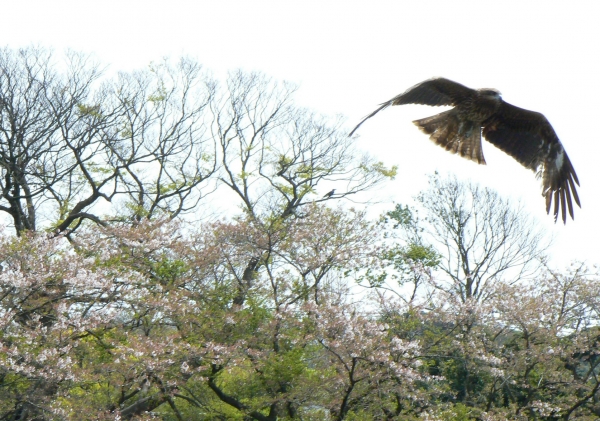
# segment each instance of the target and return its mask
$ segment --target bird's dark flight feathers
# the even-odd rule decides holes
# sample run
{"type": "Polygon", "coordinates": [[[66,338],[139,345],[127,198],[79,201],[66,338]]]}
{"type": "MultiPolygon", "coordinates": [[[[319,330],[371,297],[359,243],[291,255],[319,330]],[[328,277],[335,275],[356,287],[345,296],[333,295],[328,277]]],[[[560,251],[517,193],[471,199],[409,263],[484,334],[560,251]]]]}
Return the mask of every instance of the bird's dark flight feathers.
{"type": "Polygon", "coordinates": [[[519,108],[503,101],[498,91],[491,89],[475,90],[445,78],[433,78],[420,83],[384,103],[372,113],[364,118],[351,132],[350,136],[367,120],[382,110],[392,105],[417,104],[436,106],[454,106],[451,110],[413,122],[436,143],[451,152],[485,165],[481,144],[481,136],[534,172],[541,178],[548,214],[554,201],[553,213],[556,221],[560,214],[565,223],[567,210],[573,219],[573,198],[577,205],[581,206],[575,185],[579,183],[575,170],[554,130],[546,118],[540,113],[519,108]]]}

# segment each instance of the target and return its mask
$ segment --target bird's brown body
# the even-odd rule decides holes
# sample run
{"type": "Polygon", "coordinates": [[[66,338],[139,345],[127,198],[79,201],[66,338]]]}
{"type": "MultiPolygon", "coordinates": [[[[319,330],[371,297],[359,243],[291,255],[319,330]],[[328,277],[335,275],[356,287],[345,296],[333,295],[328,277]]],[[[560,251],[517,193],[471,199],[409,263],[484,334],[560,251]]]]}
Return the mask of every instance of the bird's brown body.
{"type": "Polygon", "coordinates": [[[561,143],[549,122],[542,114],[516,107],[503,101],[499,92],[493,89],[484,89],[474,90],[445,78],[433,78],[417,84],[403,93],[382,104],[379,108],[365,118],[351,131],[350,136],[369,118],[391,105],[418,104],[437,106],[447,105],[455,108],[430,117],[413,121],[421,130],[428,135],[432,141],[449,151],[481,164],[485,164],[481,143],[482,134],[490,142],[517,160],[521,164],[537,173],[542,178],[543,194],[546,200],[546,208],[549,213],[553,200],[555,221],[561,213],[565,223],[567,210],[573,218],[572,197],[580,207],[580,202],[575,186],[579,184],[575,171],[561,143]]]}
{"type": "Polygon", "coordinates": [[[472,97],[468,97],[463,101],[458,104],[455,108],[460,118],[466,120],[482,123],[495,113],[496,113],[501,104],[500,92],[489,89],[481,89],[476,91],[472,97]]]}

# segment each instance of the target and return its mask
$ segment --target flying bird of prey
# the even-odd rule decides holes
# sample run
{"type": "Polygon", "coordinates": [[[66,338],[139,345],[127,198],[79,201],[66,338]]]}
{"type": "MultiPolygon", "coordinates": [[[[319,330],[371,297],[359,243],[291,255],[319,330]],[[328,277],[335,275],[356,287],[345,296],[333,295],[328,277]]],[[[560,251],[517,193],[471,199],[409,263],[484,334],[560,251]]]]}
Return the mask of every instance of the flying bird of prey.
{"type": "Polygon", "coordinates": [[[481,89],[475,90],[453,81],[443,78],[432,78],[414,86],[384,103],[372,113],[364,118],[351,132],[349,137],[368,119],[389,106],[407,104],[420,104],[434,106],[453,106],[454,108],[430,117],[413,121],[434,142],[449,151],[481,164],[485,164],[481,142],[481,134],[488,141],[515,159],[524,166],[534,171],[541,180],[548,214],[554,201],[553,213],[556,222],[560,213],[565,224],[567,210],[573,219],[573,199],[581,207],[575,184],[580,185],[576,173],[565,151],[554,130],[546,118],[540,113],[523,109],[512,105],[502,100],[500,92],[494,89],[481,89]]]}

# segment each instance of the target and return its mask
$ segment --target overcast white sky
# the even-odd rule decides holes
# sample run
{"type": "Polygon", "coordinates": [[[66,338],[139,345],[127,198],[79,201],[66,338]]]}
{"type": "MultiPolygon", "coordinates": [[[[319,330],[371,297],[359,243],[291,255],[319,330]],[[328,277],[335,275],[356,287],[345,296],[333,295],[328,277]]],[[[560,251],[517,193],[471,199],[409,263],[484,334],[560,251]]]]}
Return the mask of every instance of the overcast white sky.
{"type": "Polygon", "coordinates": [[[427,175],[436,171],[455,173],[460,179],[477,181],[525,203],[526,209],[556,236],[554,252],[556,263],[565,264],[574,259],[600,262],[600,223],[599,219],[600,155],[600,82],[600,2],[596,1],[392,1],[146,1],[134,0],[103,1],[23,1],[3,2],[0,44],[17,47],[35,43],[61,50],[67,47],[94,54],[113,70],[131,70],[168,56],[192,55],[218,75],[232,69],[259,70],[271,76],[299,83],[298,102],[323,113],[347,115],[349,129],[380,103],[431,76],[444,76],[474,88],[491,87],[501,90],[504,100],[520,107],[541,112],[550,120],[573,162],[582,185],[580,191],[583,209],[576,209],[576,220],[554,225],[552,218],[546,215],[539,181],[528,171],[489,144],[483,144],[488,166],[479,166],[449,154],[429,141],[410,121],[440,112],[424,105],[389,108],[364,124],[359,131],[361,146],[389,165],[398,164],[399,177],[375,194],[381,201],[406,203],[427,184],[427,175]]]}

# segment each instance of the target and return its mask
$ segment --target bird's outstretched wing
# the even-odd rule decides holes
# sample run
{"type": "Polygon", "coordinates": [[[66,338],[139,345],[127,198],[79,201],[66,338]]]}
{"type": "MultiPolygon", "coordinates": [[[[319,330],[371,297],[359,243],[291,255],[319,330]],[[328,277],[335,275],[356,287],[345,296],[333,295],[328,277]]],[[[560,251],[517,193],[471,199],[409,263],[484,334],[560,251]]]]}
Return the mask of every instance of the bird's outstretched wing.
{"type": "Polygon", "coordinates": [[[575,184],[580,185],[574,169],[563,147],[554,130],[546,118],[540,113],[527,110],[503,102],[495,114],[483,123],[483,136],[490,142],[514,158],[524,166],[534,171],[541,177],[548,214],[553,200],[554,204],[553,213],[556,221],[560,212],[563,222],[566,222],[566,211],[573,219],[573,198],[577,205],[581,207],[575,184]]]}
{"type": "Polygon", "coordinates": [[[470,96],[475,94],[476,91],[463,85],[445,78],[433,78],[424,81],[410,88],[403,93],[396,96],[388,101],[381,104],[379,108],[367,116],[350,132],[349,136],[352,136],[357,129],[368,119],[372,117],[380,111],[392,105],[413,104],[418,104],[434,106],[455,105],[470,96]]]}

